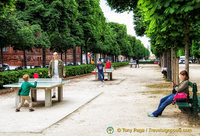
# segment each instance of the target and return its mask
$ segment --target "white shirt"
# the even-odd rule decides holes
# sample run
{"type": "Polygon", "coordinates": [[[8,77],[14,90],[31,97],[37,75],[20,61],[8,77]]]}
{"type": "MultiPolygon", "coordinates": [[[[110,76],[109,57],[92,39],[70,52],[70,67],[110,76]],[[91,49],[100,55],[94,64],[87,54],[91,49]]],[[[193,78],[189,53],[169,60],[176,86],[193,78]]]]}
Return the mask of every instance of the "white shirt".
{"type": "Polygon", "coordinates": [[[58,60],[54,60],[54,75],[52,76],[56,77],[59,77],[58,68],[58,60]]]}

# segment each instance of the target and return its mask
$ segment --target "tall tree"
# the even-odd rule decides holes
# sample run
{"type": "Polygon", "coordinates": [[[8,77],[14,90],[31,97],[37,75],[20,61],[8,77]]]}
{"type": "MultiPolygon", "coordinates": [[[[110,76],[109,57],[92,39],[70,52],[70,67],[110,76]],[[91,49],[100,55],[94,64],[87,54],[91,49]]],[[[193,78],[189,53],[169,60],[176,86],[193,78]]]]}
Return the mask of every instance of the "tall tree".
{"type": "Polygon", "coordinates": [[[11,45],[13,41],[17,31],[16,30],[16,23],[17,19],[16,21],[15,17],[11,16],[8,14],[4,14],[4,17],[0,16],[0,44],[1,60],[1,64],[3,64],[3,48],[6,47],[10,46],[11,45]]]}

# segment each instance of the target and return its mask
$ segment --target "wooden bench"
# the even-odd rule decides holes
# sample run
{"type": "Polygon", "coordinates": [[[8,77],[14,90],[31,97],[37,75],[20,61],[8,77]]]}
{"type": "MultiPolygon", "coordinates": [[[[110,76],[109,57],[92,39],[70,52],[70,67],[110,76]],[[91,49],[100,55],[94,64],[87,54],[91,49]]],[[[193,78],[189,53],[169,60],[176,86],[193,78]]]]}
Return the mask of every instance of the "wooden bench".
{"type": "Polygon", "coordinates": [[[193,88],[192,89],[193,94],[191,97],[189,94],[189,88],[188,88],[187,95],[188,99],[187,102],[176,102],[176,103],[181,111],[184,113],[192,113],[194,116],[198,116],[198,114],[200,111],[200,96],[197,96],[197,87],[196,83],[193,83],[189,81],[188,85],[190,85],[188,86],[193,88]]]}

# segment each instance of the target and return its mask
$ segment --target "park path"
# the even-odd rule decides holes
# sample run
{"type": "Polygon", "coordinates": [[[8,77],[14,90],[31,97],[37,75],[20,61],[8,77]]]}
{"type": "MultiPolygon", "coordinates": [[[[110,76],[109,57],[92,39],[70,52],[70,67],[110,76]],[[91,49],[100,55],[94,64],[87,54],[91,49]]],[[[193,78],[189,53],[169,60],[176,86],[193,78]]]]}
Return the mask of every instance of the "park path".
{"type": "MultiPolygon", "coordinates": [[[[59,122],[53,125],[41,133],[24,133],[12,134],[14,133],[0,134],[0,135],[5,136],[15,135],[20,136],[91,136],[106,136],[110,135],[119,136],[158,136],[162,135],[173,136],[185,136],[183,135],[191,136],[195,136],[200,135],[200,126],[198,123],[194,123],[199,120],[191,119],[188,115],[182,114],[178,108],[174,105],[168,106],[161,117],[157,118],[151,118],[147,117],[147,114],[150,113],[157,108],[160,98],[172,92],[169,84],[168,87],[162,88],[156,87],[158,88],[147,87],[147,85],[152,85],[157,84],[161,86],[166,85],[166,81],[163,78],[160,69],[157,65],[152,65],[141,65],[141,68],[137,69],[133,68],[132,69],[127,66],[115,70],[113,75],[114,81],[105,81],[104,87],[99,87],[100,83],[98,81],[94,81],[94,76],[92,75],[71,80],[71,83],[64,87],[66,92],[69,89],[76,90],[80,90],[84,91],[89,89],[90,91],[95,90],[100,90],[104,92],[95,99],[75,112],[70,115],[59,122]],[[178,132],[172,133],[156,132],[149,132],[150,128],[153,129],[180,129],[192,129],[192,132],[178,132]],[[107,134],[106,129],[110,126],[114,128],[114,134],[107,134]],[[123,128],[128,129],[134,129],[139,132],[123,132],[123,128]],[[121,132],[117,132],[117,128],[121,128],[121,132]],[[144,129],[145,132],[140,132],[144,129]]],[[[191,65],[191,77],[199,84],[198,79],[200,79],[197,75],[196,70],[200,68],[200,65],[191,65]]],[[[183,69],[183,66],[180,66],[180,69],[183,69]]]]}

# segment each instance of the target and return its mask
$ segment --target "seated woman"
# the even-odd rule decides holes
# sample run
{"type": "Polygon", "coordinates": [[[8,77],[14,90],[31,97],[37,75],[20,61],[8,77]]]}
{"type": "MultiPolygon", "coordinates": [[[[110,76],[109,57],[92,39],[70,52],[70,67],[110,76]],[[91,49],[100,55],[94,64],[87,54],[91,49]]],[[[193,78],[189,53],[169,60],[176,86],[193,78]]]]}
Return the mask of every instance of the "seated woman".
{"type": "Polygon", "coordinates": [[[171,94],[167,96],[166,96],[160,100],[160,105],[159,103],[158,109],[151,114],[148,114],[149,117],[156,117],[161,116],[163,111],[166,107],[167,106],[172,103],[174,98],[175,94],[182,92],[183,92],[187,93],[188,87],[189,78],[188,74],[186,70],[184,70],[180,72],[180,77],[182,81],[181,82],[179,85],[175,85],[173,82],[173,94],[171,94]]]}

